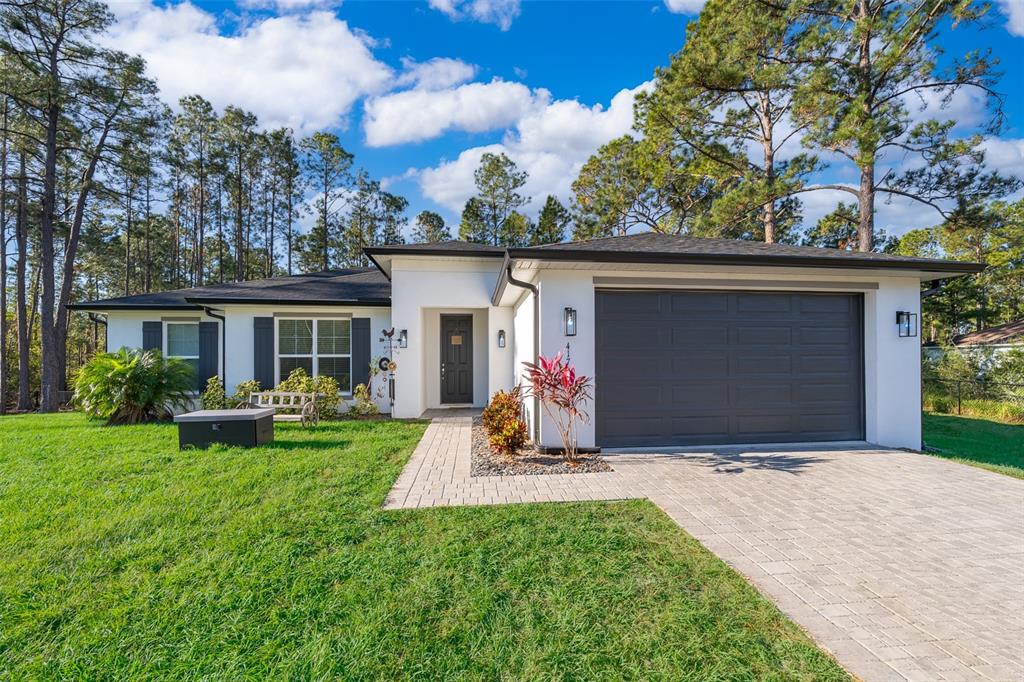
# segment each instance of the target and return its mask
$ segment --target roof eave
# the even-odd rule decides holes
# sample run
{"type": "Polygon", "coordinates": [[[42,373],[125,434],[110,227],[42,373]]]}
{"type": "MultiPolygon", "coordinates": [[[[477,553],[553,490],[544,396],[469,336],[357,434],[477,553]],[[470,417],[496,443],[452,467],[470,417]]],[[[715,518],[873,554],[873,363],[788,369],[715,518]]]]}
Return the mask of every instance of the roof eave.
{"type": "Polygon", "coordinates": [[[107,303],[99,302],[70,303],[66,305],[66,309],[76,311],[132,311],[143,312],[153,310],[161,310],[194,311],[203,309],[200,306],[192,304],[159,304],[155,303],[143,304],[129,304],[107,303]]]}
{"type": "Polygon", "coordinates": [[[665,264],[725,265],[834,268],[885,269],[942,272],[958,275],[971,274],[983,271],[988,266],[978,263],[951,261],[899,261],[828,257],[776,255],[700,254],[685,254],[658,252],[588,251],[566,249],[545,249],[522,248],[507,250],[510,259],[591,262],[607,262],[665,264]]]}
{"type": "Polygon", "coordinates": [[[215,297],[190,297],[185,300],[203,305],[278,305],[287,306],[314,306],[387,307],[391,307],[391,298],[331,299],[287,299],[265,298],[215,297]]]}

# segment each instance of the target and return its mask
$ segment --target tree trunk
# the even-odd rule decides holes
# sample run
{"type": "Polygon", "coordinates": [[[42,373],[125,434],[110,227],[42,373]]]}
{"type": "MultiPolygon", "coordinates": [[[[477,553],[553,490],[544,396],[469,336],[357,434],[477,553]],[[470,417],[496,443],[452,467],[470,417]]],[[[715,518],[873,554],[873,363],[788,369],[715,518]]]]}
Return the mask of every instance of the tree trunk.
{"type": "Polygon", "coordinates": [[[126,194],[125,203],[125,216],[126,220],[125,237],[125,266],[124,295],[127,296],[131,295],[131,248],[132,226],[132,187],[130,178],[126,172],[125,183],[126,194]]]}
{"type": "Polygon", "coordinates": [[[858,196],[859,210],[858,233],[858,250],[862,252],[870,252],[873,248],[875,191],[874,180],[874,165],[861,168],[860,186],[858,196]]]}
{"type": "Polygon", "coordinates": [[[6,414],[8,386],[7,338],[8,329],[7,306],[7,179],[8,153],[8,102],[7,97],[3,95],[2,110],[2,127],[0,141],[0,415],[6,414]]]}
{"type": "Polygon", "coordinates": [[[286,237],[287,237],[287,272],[290,277],[292,274],[292,242],[293,220],[293,190],[291,178],[289,178],[287,189],[288,194],[287,205],[288,217],[286,237]]]}
{"type": "MultiPolygon", "coordinates": [[[[52,93],[45,112],[46,122],[44,153],[44,167],[41,202],[40,229],[40,259],[42,296],[40,310],[41,320],[41,367],[40,410],[44,412],[55,412],[58,407],[58,373],[57,330],[55,316],[56,286],[55,277],[54,228],[56,193],[56,172],[58,148],[57,136],[60,117],[60,106],[52,93]]],[[[51,74],[58,74],[55,54],[51,64],[51,74]]]]}
{"type": "Polygon", "coordinates": [[[27,242],[28,222],[27,173],[25,152],[19,154],[19,177],[16,221],[15,225],[18,254],[16,265],[16,290],[17,328],[19,359],[19,383],[17,405],[18,411],[27,411],[31,409],[30,388],[30,359],[31,353],[28,314],[26,282],[27,270],[27,242]]]}
{"type": "Polygon", "coordinates": [[[144,289],[145,293],[150,293],[152,286],[152,264],[151,241],[152,218],[151,205],[151,175],[147,172],[145,188],[145,217],[146,223],[144,239],[145,239],[145,257],[146,261],[145,266],[144,289]]]}
{"type": "Polygon", "coordinates": [[[237,155],[236,178],[236,206],[235,247],[236,253],[235,276],[235,280],[240,282],[244,280],[244,266],[245,264],[243,236],[243,194],[242,165],[242,153],[240,148],[237,155]]]}

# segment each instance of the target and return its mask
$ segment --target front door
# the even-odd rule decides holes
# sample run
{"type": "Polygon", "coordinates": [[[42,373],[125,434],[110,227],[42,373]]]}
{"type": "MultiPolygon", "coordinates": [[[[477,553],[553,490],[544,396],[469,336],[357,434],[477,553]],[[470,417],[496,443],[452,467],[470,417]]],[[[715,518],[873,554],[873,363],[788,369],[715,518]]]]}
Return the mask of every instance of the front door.
{"type": "Polygon", "coordinates": [[[442,404],[467,404],[473,402],[472,345],[472,315],[441,315],[441,365],[440,369],[441,389],[440,400],[442,404]]]}

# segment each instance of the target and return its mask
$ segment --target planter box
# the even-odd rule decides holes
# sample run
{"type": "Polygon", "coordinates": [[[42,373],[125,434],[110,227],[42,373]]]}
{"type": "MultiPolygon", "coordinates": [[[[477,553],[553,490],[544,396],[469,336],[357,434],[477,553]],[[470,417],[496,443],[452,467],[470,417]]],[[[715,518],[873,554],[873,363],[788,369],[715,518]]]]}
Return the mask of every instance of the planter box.
{"type": "Polygon", "coordinates": [[[275,409],[245,409],[243,410],[201,410],[175,416],[174,421],[179,425],[179,448],[183,449],[187,446],[205,448],[214,443],[251,447],[271,442],[274,438],[273,418],[275,409]]]}

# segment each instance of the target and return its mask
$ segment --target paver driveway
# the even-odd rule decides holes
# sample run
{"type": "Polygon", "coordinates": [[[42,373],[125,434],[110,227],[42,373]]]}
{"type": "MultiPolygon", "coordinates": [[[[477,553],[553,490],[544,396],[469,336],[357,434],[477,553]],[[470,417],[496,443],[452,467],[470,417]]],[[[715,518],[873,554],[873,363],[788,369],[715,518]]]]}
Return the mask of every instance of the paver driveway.
{"type": "Polygon", "coordinates": [[[1024,679],[1024,481],[924,455],[866,447],[751,452],[734,448],[673,454],[621,453],[606,455],[615,472],[558,476],[469,477],[471,417],[461,414],[435,418],[384,505],[390,508],[474,504],[648,497],[686,530],[750,580],[854,674],[866,680],[1024,679]]]}

